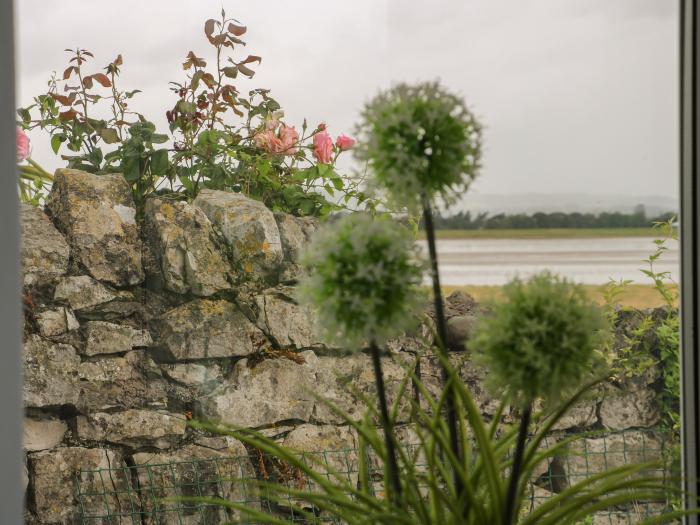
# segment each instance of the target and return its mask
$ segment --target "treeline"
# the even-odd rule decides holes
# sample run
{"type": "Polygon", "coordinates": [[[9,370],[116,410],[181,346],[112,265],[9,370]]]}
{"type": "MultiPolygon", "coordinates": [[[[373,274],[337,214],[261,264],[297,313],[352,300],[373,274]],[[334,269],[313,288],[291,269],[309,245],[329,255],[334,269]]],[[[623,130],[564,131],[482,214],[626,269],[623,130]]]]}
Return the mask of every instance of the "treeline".
{"type": "Polygon", "coordinates": [[[551,228],[623,228],[650,227],[656,222],[664,222],[677,215],[671,211],[655,217],[648,217],[643,208],[639,208],[632,213],[604,212],[599,214],[574,212],[570,213],[557,212],[547,213],[539,212],[531,214],[507,214],[503,213],[492,215],[485,213],[473,214],[468,211],[449,216],[435,215],[434,220],[436,229],[472,230],[487,229],[528,229],[551,228]]]}

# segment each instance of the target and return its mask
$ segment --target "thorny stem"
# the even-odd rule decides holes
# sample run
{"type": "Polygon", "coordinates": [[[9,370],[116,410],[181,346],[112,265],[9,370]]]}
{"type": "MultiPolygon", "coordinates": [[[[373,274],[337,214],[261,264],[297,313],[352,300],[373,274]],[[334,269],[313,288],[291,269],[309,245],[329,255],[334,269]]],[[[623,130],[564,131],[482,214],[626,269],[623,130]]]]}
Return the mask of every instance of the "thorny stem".
{"type": "MultiPolygon", "coordinates": [[[[437,347],[443,358],[447,360],[447,351],[446,346],[447,336],[446,323],[439,276],[437,255],[433,220],[431,206],[429,200],[424,195],[423,200],[423,212],[428,244],[430,261],[434,304],[438,338],[437,347]]],[[[447,420],[451,449],[453,454],[461,463],[460,439],[457,422],[454,394],[454,389],[448,381],[448,375],[446,367],[442,365],[442,382],[448,390],[445,397],[447,416],[447,420]]],[[[461,496],[464,490],[463,482],[455,469],[454,476],[454,483],[457,494],[461,496]]],[[[466,505],[464,511],[466,516],[466,505]]]]}
{"type": "Polygon", "coordinates": [[[386,464],[389,481],[392,490],[390,496],[394,503],[400,502],[401,497],[401,486],[399,476],[397,458],[394,438],[391,421],[389,417],[385,388],[381,363],[378,345],[372,340],[370,347],[379,402],[381,423],[383,428],[387,453],[386,464]]]}
{"type": "Polygon", "coordinates": [[[512,525],[515,511],[515,503],[522,466],[523,457],[532,410],[532,406],[530,403],[523,412],[521,418],[519,432],[517,442],[506,499],[505,504],[503,525],[512,525]]]}

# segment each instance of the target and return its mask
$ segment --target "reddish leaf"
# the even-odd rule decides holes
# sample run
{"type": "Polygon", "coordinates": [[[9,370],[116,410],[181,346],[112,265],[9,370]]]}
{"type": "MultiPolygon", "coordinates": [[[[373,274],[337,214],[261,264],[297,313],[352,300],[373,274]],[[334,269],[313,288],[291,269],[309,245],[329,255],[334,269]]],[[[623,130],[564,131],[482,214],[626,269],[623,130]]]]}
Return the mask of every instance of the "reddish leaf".
{"type": "Polygon", "coordinates": [[[96,73],[90,76],[104,87],[111,87],[111,83],[108,77],[103,73],[96,73]]]}
{"type": "Polygon", "coordinates": [[[247,30],[246,26],[238,25],[232,22],[228,24],[228,31],[232,34],[236,36],[242,36],[247,30]]]}
{"type": "Polygon", "coordinates": [[[251,78],[254,76],[255,72],[246,66],[242,63],[238,65],[238,70],[249,78],[251,78]]]}
{"type": "Polygon", "coordinates": [[[248,55],[247,58],[240,62],[239,65],[242,64],[246,64],[254,62],[256,62],[260,63],[261,61],[261,57],[253,55],[248,55]]]}
{"type": "Polygon", "coordinates": [[[210,73],[206,73],[202,75],[202,81],[206,84],[208,88],[212,88],[215,84],[216,82],[212,74],[210,73]]]}
{"type": "Polygon", "coordinates": [[[196,67],[206,67],[206,61],[201,58],[197,57],[191,50],[187,55],[186,60],[183,64],[183,69],[190,69],[193,65],[196,67]]]}
{"type": "Polygon", "coordinates": [[[89,56],[94,58],[94,55],[90,52],[86,50],[82,50],[82,54],[89,56]]]}
{"type": "Polygon", "coordinates": [[[93,82],[91,77],[90,76],[86,76],[85,78],[84,76],[82,83],[85,88],[89,89],[93,87],[93,82]]]}
{"type": "Polygon", "coordinates": [[[65,106],[69,106],[72,105],[72,101],[70,97],[68,96],[60,95],[55,93],[51,93],[50,96],[61,104],[65,106]]]}
{"type": "Polygon", "coordinates": [[[214,19],[210,19],[205,22],[205,26],[204,27],[205,33],[208,37],[212,35],[214,31],[216,22],[214,19]]]}
{"type": "Polygon", "coordinates": [[[218,46],[226,43],[226,38],[228,37],[224,34],[220,34],[213,37],[208,37],[209,40],[213,45],[218,46]]]}
{"type": "Polygon", "coordinates": [[[244,41],[231,35],[231,34],[226,35],[228,36],[229,40],[237,44],[244,45],[245,47],[246,43],[244,41]]]}
{"type": "Polygon", "coordinates": [[[62,112],[60,112],[59,115],[60,120],[66,121],[76,119],[74,118],[78,115],[76,111],[72,109],[62,112]]]}
{"type": "Polygon", "coordinates": [[[76,70],[75,66],[69,66],[63,73],[63,80],[65,80],[69,79],[72,72],[76,70]]]}

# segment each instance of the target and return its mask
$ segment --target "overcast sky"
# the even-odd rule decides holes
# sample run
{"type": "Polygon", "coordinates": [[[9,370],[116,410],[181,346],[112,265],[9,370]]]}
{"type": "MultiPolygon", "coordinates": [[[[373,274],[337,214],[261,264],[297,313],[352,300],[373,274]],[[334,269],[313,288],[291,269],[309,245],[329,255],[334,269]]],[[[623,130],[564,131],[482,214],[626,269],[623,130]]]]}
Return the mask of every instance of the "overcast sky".
{"type": "MultiPolygon", "coordinates": [[[[211,1],[207,0],[60,0],[20,0],[16,2],[19,39],[19,103],[24,105],[43,89],[52,69],[62,71],[66,62],[65,47],[81,46],[92,51],[100,68],[121,52],[124,58],[122,87],[144,90],[132,104],[166,130],[164,112],[174,104],[166,82],[183,78],[181,64],[187,51],[209,52],[202,25],[207,18],[217,17],[221,7],[248,26],[246,52],[264,57],[255,77],[242,88],[269,87],[285,110],[288,122],[299,125],[305,116],[312,125],[325,120],[332,134],[351,131],[364,101],[393,82],[441,79],[446,86],[460,93],[485,124],[484,168],[474,190],[480,193],[573,192],[676,196],[678,163],[677,96],[678,41],[677,2],[670,0],[358,0],[343,2],[324,0],[211,1]]],[[[46,141],[34,132],[34,157],[50,169],[59,166],[46,141]]]]}

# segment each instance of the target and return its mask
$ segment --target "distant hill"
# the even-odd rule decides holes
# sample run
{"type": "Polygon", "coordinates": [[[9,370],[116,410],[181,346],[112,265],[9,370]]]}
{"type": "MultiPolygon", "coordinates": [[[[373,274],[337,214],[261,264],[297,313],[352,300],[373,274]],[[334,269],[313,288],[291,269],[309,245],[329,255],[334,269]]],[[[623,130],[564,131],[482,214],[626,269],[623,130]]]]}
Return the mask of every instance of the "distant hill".
{"type": "Polygon", "coordinates": [[[632,213],[639,204],[644,205],[647,216],[655,216],[670,211],[674,212],[679,210],[678,199],[667,196],[651,196],[600,194],[554,193],[550,194],[538,193],[516,194],[483,194],[473,193],[468,194],[448,210],[447,215],[451,215],[460,211],[470,211],[474,213],[487,212],[491,215],[499,213],[513,214],[517,213],[552,212],[570,212],[592,213],[611,212],[632,213]]]}

